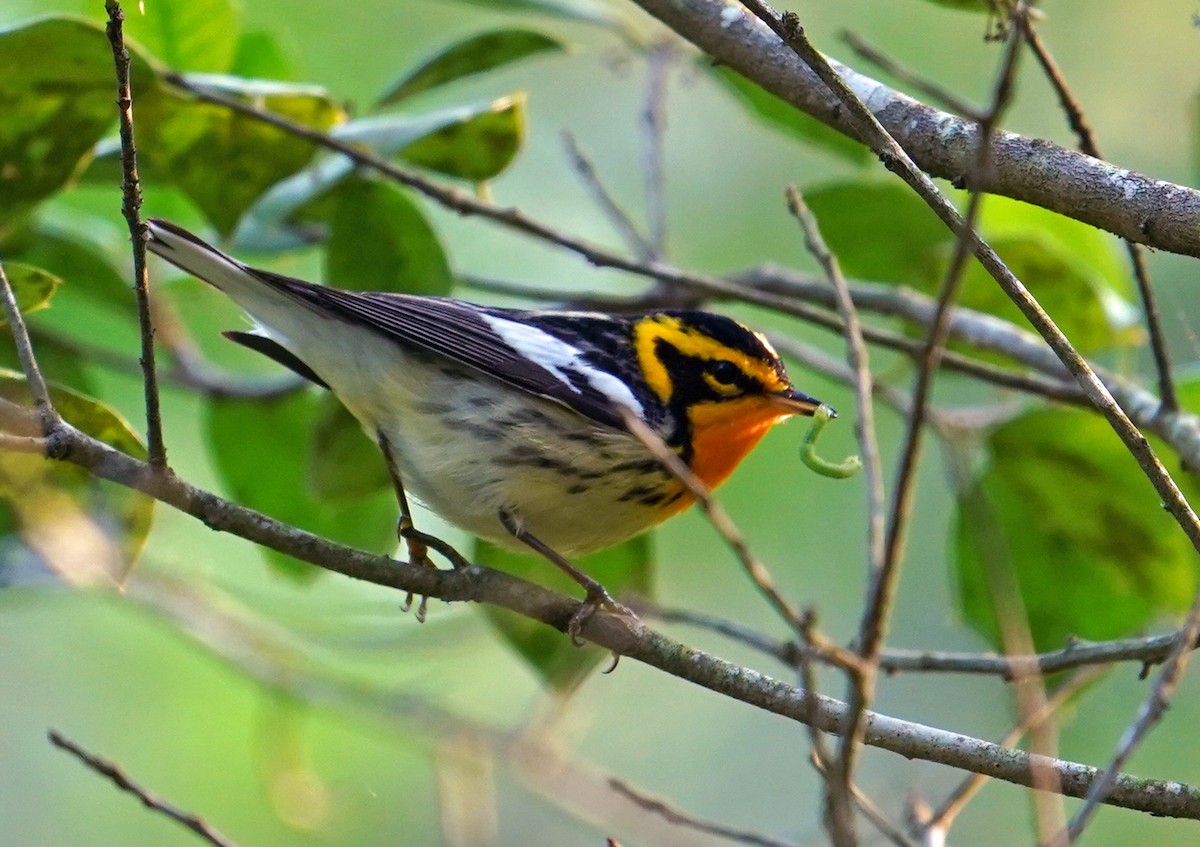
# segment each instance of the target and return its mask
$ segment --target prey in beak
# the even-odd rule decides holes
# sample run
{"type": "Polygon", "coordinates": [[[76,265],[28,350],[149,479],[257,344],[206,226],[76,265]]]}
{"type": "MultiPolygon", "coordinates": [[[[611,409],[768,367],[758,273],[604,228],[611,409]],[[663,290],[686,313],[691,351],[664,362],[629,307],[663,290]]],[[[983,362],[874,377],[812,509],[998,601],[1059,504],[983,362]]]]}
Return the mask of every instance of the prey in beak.
{"type": "MultiPolygon", "coordinates": [[[[815,398],[790,387],[782,391],[767,395],[768,399],[777,406],[787,411],[788,414],[808,416],[814,415],[818,407],[825,404],[815,398]]],[[[826,406],[829,411],[831,418],[836,418],[838,413],[830,407],[826,406]]]]}

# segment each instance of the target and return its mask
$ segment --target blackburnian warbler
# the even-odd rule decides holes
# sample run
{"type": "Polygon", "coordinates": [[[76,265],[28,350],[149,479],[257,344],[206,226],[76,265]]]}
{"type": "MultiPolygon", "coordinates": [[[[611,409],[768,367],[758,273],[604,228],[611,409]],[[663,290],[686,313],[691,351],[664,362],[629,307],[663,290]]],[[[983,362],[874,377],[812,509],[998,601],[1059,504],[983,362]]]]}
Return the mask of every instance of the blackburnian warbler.
{"type": "Polygon", "coordinates": [[[406,515],[405,488],[440,516],[473,534],[509,547],[531,546],[548,555],[588,589],[588,599],[572,623],[573,631],[599,604],[612,602],[601,586],[561,558],[612,546],[644,531],[686,508],[694,498],[627,428],[622,415],[628,412],[649,426],[710,489],[723,482],[772,425],[794,415],[812,415],[820,402],[793,388],[780,358],[763,336],[727,317],[702,311],[666,310],[631,315],[578,311],[529,311],[483,306],[448,298],[340,290],[248,267],[170,222],[151,220],[149,250],[230,296],[256,323],[252,331],[225,334],[332,391],[383,449],[406,515]]]}

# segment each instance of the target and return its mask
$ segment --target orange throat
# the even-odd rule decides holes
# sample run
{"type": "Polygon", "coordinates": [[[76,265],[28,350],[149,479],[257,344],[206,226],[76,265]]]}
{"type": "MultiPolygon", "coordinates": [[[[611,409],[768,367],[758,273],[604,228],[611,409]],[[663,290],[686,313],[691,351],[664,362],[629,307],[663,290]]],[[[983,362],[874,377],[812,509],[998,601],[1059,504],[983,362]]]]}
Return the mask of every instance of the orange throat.
{"type": "MultiPolygon", "coordinates": [[[[787,410],[763,397],[744,397],[736,400],[698,404],[689,410],[692,429],[693,452],[690,467],[700,480],[711,490],[722,484],[772,426],[791,416],[787,410]]],[[[672,504],[672,513],[691,504],[692,498],[687,495],[672,504]]]]}

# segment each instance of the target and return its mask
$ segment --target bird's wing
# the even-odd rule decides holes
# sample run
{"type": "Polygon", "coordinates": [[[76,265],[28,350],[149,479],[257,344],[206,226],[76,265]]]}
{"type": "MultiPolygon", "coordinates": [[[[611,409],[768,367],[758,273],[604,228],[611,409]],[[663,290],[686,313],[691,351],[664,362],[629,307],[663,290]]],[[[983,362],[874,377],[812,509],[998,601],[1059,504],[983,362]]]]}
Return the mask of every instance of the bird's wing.
{"type": "Polygon", "coordinates": [[[642,404],[622,380],[589,360],[586,351],[524,317],[506,310],[481,307],[452,299],[373,292],[356,292],[312,284],[257,269],[248,269],[257,277],[313,308],[372,330],[402,345],[439,355],[532,394],[556,401],[599,423],[623,429],[620,405],[644,417],[642,404]]]}
{"type": "MultiPolygon", "coordinates": [[[[251,305],[265,287],[307,308],[367,328],[403,346],[441,356],[527,392],[556,401],[601,424],[624,429],[621,406],[644,418],[646,412],[626,383],[596,362],[596,351],[582,348],[567,333],[554,331],[553,321],[538,322],[537,314],[483,307],[451,299],[387,293],[356,292],[323,286],[247,266],[173,223],[151,218],[148,248],[172,263],[219,288],[262,321],[270,310],[255,311],[251,305]]],[[[308,363],[300,362],[271,338],[261,343],[255,333],[234,339],[274,358],[311,380],[316,374],[308,363]]],[[[596,314],[590,320],[612,320],[596,314]]]]}

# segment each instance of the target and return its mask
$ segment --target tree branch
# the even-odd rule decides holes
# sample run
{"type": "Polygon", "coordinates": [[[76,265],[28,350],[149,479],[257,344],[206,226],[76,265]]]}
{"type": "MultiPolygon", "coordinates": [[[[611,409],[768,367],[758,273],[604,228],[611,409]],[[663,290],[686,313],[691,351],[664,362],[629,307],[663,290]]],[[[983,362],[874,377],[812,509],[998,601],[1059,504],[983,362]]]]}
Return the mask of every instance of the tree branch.
{"type": "MultiPolygon", "coordinates": [[[[1139,174],[1065,148],[1050,141],[998,131],[991,145],[992,173],[970,188],[1037,205],[1155,248],[1200,258],[1200,191],[1139,174]]],[[[852,138],[863,140],[845,106],[789,48],[736,3],[721,0],[633,0],[636,4],[712,57],[804,112],[852,138]]],[[[834,60],[829,63],[924,172],[963,185],[977,154],[979,127],[975,122],[928,106],[834,60]]]]}
{"type": "MultiPolygon", "coordinates": [[[[228,532],[354,579],[448,601],[475,601],[500,606],[564,632],[580,601],[498,571],[480,566],[443,571],[374,555],[332,542],[206,492],[178,478],[157,473],[149,465],[124,454],[62,422],[46,440],[54,458],[83,467],[96,476],[136,489],[196,518],[215,530],[228,532]]],[[[800,723],[810,722],[824,732],[841,733],[849,714],[846,703],[801,689],[678,642],[619,616],[600,613],[592,616],[583,624],[582,637],[600,646],[730,698],[800,723]]],[[[1028,786],[1031,782],[1031,767],[1054,769],[1067,796],[1083,797],[1096,779],[1097,769],[1082,764],[1040,757],[1031,766],[1031,755],[957,733],[894,718],[871,711],[864,715],[864,743],[911,758],[918,758],[1028,786]]],[[[1200,787],[1118,774],[1102,802],[1158,815],[1200,820],[1200,787]]],[[[0,416],[11,422],[20,419],[20,407],[2,402],[0,416]]],[[[25,427],[38,426],[33,410],[23,410],[25,427]]]]}

